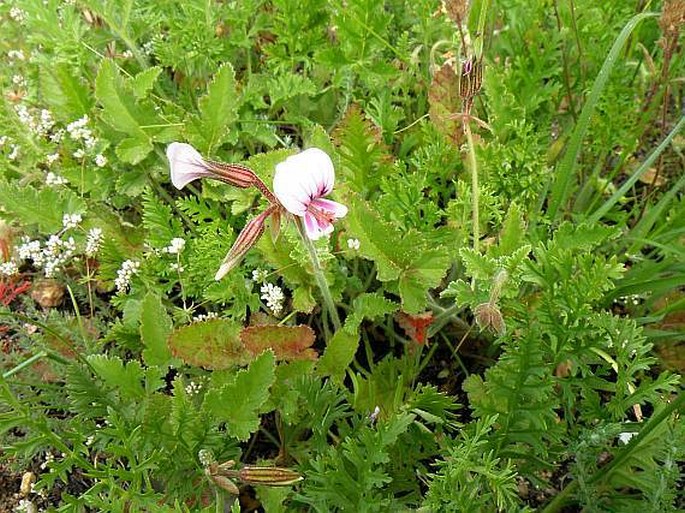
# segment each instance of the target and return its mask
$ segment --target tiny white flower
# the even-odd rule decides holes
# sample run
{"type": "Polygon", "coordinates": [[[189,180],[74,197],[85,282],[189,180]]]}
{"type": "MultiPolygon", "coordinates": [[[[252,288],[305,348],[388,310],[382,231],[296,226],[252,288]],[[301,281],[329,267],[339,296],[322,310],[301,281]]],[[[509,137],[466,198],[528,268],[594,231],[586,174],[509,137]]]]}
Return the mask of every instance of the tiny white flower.
{"type": "Polygon", "coordinates": [[[54,143],[58,144],[63,140],[65,133],[66,133],[64,129],[59,129],[50,135],[50,141],[54,143]]]}
{"type": "Polygon", "coordinates": [[[7,156],[8,160],[12,161],[16,161],[19,157],[21,152],[21,150],[20,146],[16,144],[12,144],[10,148],[11,148],[11,153],[7,156]]]}
{"type": "Polygon", "coordinates": [[[95,158],[95,162],[96,166],[101,168],[105,166],[107,163],[107,159],[104,155],[100,154],[97,154],[95,158]]]}
{"type": "Polygon", "coordinates": [[[81,148],[80,148],[73,152],[73,157],[76,159],[82,159],[85,155],[85,151],[81,148]]]}
{"type": "Polygon", "coordinates": [[[191,321],[191,323],[195,323],[202,322],[214,319],[218,319],[219,317],[218,313],[214,312],[209,312],[205,314],[200,314],[193,317],[191,321]]]}
{"type": "Polygon", "coordinates": [[[26,85],[26,80],[23,76],[19,74],[15,74],[12,78],[12,82],[15,86],[20,87],[25,87],[26,85]]]}
{"type": "Polygon", "coordinates": [[[267,278],[269,274],[268,270],[264,269],[254,269],[252,272],[252,280],[257,283],[261,283],[265,281],[267,278]]]}
{"type": "Polygon", "coordinates": [[[54,153],[46,156],[46,162],[48,166],[50,166],[56,162],[59,159],[60,155],[59,153],[54,153]]]}
{"type": "Polygon", "coordinates": [[[190,382],[185,388],[186,393],[189,395],[195,395],[199,394],[202,388],[202,384],[201,383],[197,383],[194,381],[190,381],[190,382]]]}
{"type": "Polygon", "coordinates": [[[618,435],[619,440],[622,444],[627,445],[633,437],[637,435],[639,433],[635,432],[623,432],[618,435]]]}
{"type": "Polygon", "coordinates": [[[347,241],[348,248],[352,250],[357,251],[360,249],[360,241],[357,239],[348,238],[347,241]]]}
{"type": "Polygon", "coordinates": [[[62,222],[64,229],[72,229],[77,227],[81,223],[82,219],[81,214],[76,213],[74,214],[64,214],[62,222]]]}

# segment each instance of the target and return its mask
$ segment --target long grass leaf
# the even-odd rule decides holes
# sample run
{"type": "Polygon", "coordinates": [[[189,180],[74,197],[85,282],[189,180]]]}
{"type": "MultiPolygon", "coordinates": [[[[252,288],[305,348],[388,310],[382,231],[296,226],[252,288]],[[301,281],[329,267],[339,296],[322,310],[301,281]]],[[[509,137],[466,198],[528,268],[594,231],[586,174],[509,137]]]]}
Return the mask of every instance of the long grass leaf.
{"type": "Polygon", "coordinates": [[[598,74],[569,141],[568,146],[555,174],[556,179],[552,187],[548,213],[550,219],[555,220],[562,210],[568,199],[571,192],[571,183],[575,173],[575,164],[580,153],[583,139],[587,131],[593,113],[623,46],[632,32],[641,21],[653,17],[659,16],[659,13],[642,13],[633,17],[626,25],[615,41],[598,74]]]}
{"type": "MultiPolygon", "coordinates": [[[[671,142],[675,136],[685,125],[685,115],[662,142],[620,188],[600,207],[588,218],[589,222],[597,222],[612,208],[652,165],[671,142]]],[[[671,196],[685,184],[683,176],[664,197],[671,196]]],[[[646,218],[653,217],[654,207],[648,216],[643,219],[636,227],[637,228],[646,218]]],[[[635,228],[631,234],[633,237],[640,237],[635,228]]]]}

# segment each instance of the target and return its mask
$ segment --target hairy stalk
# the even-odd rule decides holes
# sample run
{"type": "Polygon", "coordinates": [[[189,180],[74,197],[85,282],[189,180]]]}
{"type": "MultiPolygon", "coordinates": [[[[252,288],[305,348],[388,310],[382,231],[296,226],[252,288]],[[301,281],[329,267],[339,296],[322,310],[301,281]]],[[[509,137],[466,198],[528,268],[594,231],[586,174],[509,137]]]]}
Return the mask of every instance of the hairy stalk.
{"type": "Polygon", "coordinates": [[[296,222],[297,227],[304,244],[308,251],[313,268],[315,279],[320,290],[329,315],[336,332],[341,328],[341,323],[326,280],[316,250],[312,241],[306,233],[304,226],[303,221],[298,219],[296,222]]]}
{"type": "Polygon", "coordinates": [[[479,194],[478,171],[474,144],[468,114],[463,119],[463,129],[467,139],[469,167],[471,172],[472,198],[473,247],[474,251],[478,252],[480,235],[479,230],[479,194]]]}

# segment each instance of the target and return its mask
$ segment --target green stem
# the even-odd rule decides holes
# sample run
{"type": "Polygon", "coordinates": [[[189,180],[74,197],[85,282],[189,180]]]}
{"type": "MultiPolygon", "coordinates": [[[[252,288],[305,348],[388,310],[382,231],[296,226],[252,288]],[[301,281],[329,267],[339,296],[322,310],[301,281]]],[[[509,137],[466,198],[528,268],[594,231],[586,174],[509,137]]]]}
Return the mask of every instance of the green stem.
{"type": "MultiPolygon", "coordinates": [[[[632,438],[628,444],[620,451],[616,455],[608,464],[599,470],[585,482],[589,485],[593,484],[600,480],[608,478],[613,471],[625,462],[638,447],[645,438],[660,424],[669,417],[673,412],[681,409],[685,402],[685,393],[681,392],[674,400],[658,413],[653,416],[644,426],[636,436],[632,438]]],[[[570,500],[572,495],[579,485],[577,480],[572,482],[557,495],[544,509],[541,513],[555,513],[563,508],[570,500]]]]}
{"type": "Polygon", "coordinates": [[[309,254],[317,284],[321,292],[323,300],[326,306],[327,310],[336,332],[341,329],[341,324],[338,313],[320,263],[316,249],[312,241],[307,234],[302,220],[296,218],[296,223],[298,231],[309,254]]]}
{"type": "Polygon", "coordinates": [[[473,233],[473,247],[474,251],[478,252],[480,235],[479,230],[479,194],[478,171],[474,144],[467,112],[464,117],[463,128],[467,139],[468,151],[468,160],[471,173],[472,191],[472,211],[473,233]]]}
{"type": "Polygon", "coordinates": [[[218,513],[224,513],[224,497],[222,491],[217,488],[215,488],[215,512],[218,513]]]}

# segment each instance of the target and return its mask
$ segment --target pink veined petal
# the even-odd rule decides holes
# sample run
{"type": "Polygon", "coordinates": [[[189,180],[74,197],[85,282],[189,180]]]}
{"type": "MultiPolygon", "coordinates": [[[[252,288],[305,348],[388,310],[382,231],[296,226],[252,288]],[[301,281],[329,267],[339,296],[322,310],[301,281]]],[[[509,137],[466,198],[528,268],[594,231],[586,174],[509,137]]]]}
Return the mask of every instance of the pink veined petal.
{"type": "Polygon", "coordinates": [[[313,240],[317,240],[323,236],[332,233],[333,229],[333,225],[327,221],[317,220],[313,214],[307,211],[304,215],[304,220],[305,230],[309,238],[313,240]]]}
{"type": "Polygon", "coordinates": [[[311,205],[320,209],[326,212],[333,214],[335,218],[340,218],[344,217],[348,212],[348,207],[340,203],[331,200],[320,198],[318,198],[311,201],[311,205]]]}
{"type": "Polygon", "coordinates": [[[167,155],[170,165],[170,171],[172,184],[179,190],[192,181],[200,178],[213,176],[212,171],[207,168],[199,152],[189,144],[174,142],[169,145],[167,149],[167,155]]]}
{"type": "Polygon", "coordinates": [[[276,172],[274,178],[274,194],[288,211],[294,214],[302,216],[311,200],[318,198],[327,194],[331,191],[334,183],[334,171],[332,162],[326,153],[317,148],[311,148],[296,155],[291,156],[276,166],[276,172]]]}

